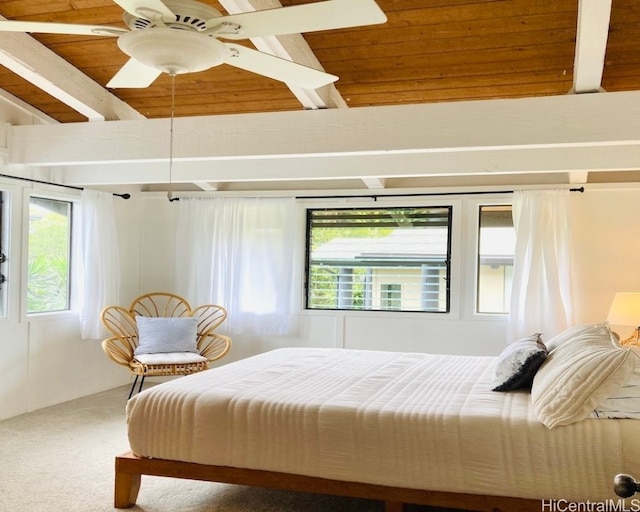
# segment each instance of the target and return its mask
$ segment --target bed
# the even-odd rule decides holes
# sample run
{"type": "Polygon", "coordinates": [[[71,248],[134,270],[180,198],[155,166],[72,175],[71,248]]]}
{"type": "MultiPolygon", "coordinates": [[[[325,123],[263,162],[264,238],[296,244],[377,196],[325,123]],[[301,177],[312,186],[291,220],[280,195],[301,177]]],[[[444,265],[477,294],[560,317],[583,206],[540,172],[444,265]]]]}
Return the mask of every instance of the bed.
{"type": "MultiPolygon", "coordinates": [[[[142,475],[165,476],[378,499],[385,501],[386,512],[401,511],[404,502],[473,510],[541,510],[542,499],[566,502],[604,501],[614,498],[612,480],[617,473],[640,474],[640,422],[634,419],[603,419],[591,417],[561,425],[545,426],[528,388],[506,392],[492,391],[497,358],[337,349],[282,348],[153,387],[132,398],[127,405],[128,433],[131,451],[116,458],[115,508],[127,508],[135,505],[142,475]]],[[[634,364],[624,362],[624,373],[607,379],[627,380],[634,364]]]]}

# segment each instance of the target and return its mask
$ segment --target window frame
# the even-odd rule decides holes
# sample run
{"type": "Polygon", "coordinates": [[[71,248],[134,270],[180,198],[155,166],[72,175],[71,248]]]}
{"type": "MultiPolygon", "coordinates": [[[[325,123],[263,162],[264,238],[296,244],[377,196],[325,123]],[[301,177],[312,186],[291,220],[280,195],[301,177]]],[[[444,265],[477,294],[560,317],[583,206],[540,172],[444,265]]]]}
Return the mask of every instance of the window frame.
{"type": "Polygon", "coordinates": [[[81,283],[80,257],[81,253],[80,228],[80,198],[79,194],[60,192],[37,188],[29,188],[24,190],[23,199],[23,233],[22,247],[24,264],[22,265],[21,308],[21,321],[47,320],[52,318],[71,317],[77,317],[79,311],[81,283]],[[69,296],[68,303],[68,309],[42,312],[28,312],[27,302],[28,272],[29,239],[29,218],[30,202],[33,197],[71,203],[71,213],[69,234],[70,238],[68,289],[69,296]]]}
{"type": "Polygon", "coordinates": [[[11,192],[0,184],[0,318],[7,318],[9,315],[9,309],[8,305],[9,297],[9,276],[11,272],[10,265],[11,257],[10,255],[11,245],[9,236],[11,232],[11,217],[10,213],[11,201],[11,192]]]}
{"type": "MultiPolygon", "coordinates": [[[[476,274],[477,278],[475,287],[476,291],[476,299],[475,310],[477,314],[484,315],[509,315],[509,311],[480,311],[481,301],[481,290],[482,278],[481,280],[482,256],[480,253],[481,246],[482,212],[483,208],[495,208],[508,207],[512,213],[512,204],[489,204],[484,202],[478,205],[478,235],[477,260],[476,264],[477,270],[476,274]]],[[[510,269],[511,267],[511,277],[513,277],[513,260],[512,258],[510,269]]],[[[505,299],[509,298],[505,295],[503,299],[506,305],[509,310],[508,302],[505,299]]],[[[503,281],[503,290],[506,290],[505,283],[503,281]]],[[[503,264],[505,272],[507,267],[503,264]]],[[[510,298],[511,289],[508,295],[510,298]]],[[[503,277],[504,279],[506,276],[506,272],[503,277]]]]}
{"type": "Polygon", "coordinates": [[[367,316],[372,314],[383,317],[389,315],[396,319],[404,317],[410,318],[420,315],[426,318],[442,320],[460,319],[461,315],[461,306],[464,302],[461,298],[461,287],[464,279],[461,266],[460,249],[463,235],[462,222],[463,200],[459,197],[441,197],[430,194],[418,195],[398,196],[359,196],[336,198],[306,198],[298,200],[300,211],[300,222],[301,242],[298,246],[299,271],[297,292],[299,296],[294,299],[299,305],[299,312],[306,316],[367,316]],[[450,230],[448,240],[449,263],[448,268],[448,303],[446,312],[394,310],[326,309],[308,309],[307,304],[308,242],[308,210],[329,209],[373,209],[396,208],[450,208],[450,230]]]}
{"type": "MultiPolygon", "coordinates": [[[[449,313],[451,301],[450,299],[451,265],[452,205],[440,205],[384,206],[377,205],[323,208],[306,208],[306,227],[304,239],[305,249],[304,296],[304,305],[305,309],[329,311],[357,311],[368,312],[399,311],[405,313],[427,313],[444,314],[449,313]],[[447,234],[444,264],[445,275],[444,280],[444,289],[445,295],[444,310],[398,309],[383,309],[364,307],[359,308],[341,307],[340,302],[340,294],[338,289],[337,305],[333,307],[312,307],[309,292],[311,280],[311,237],[314,213],[319,212],[339,212],[344,215],[344,221],[349,222],[351,212],[365,211],[375,211],[398,210],[400,209],[445,210],[442,217],[447,219],[447,234]]],[[[322,216],[321,213],[318,217],[318,222],[322,225],[322,216]]],[[[422,303],[424,298],[421,292],[419,299],[422,303]]],[[[370,227],[376,227],[377,219],[370,227]]],[[[386,226],[383,218],[382,228],[386,226]]],[[[373,267],[365,266],[367,268],[376,268],[375,263],[373,267]]],[[[380,308],[385,301],[380,301],[380,308]]],[[[393,218],[393,213],[387,215],[393,218]]],[[[380,290],[380,297],[382,297],[382,290],[380,290]]]]}
{"type": "Polygon", "coordinates": [[[495,193],[465,198],[464,207],[462,213],[464,217],[465,239],[464,250],[468,257],[465,258],[463,278],[466,284],[462,293],[466,296],[461,314],[465,318],[475,321],[508,322],[509,313],[481,313],[477,312],[478,296],[478,289],[477,285],[479,277],[479,248],[480,206],[513,206],[513,193],[509,191],[503,193],[495,193]]]}

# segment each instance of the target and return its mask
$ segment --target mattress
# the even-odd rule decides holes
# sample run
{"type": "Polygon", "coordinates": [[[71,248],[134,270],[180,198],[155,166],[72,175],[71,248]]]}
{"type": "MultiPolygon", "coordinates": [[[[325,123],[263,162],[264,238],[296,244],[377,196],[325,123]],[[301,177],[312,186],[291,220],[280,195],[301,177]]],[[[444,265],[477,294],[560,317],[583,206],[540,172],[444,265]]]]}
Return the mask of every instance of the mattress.
{"type": "Polygon", "coordinates": [[[527,391],[500,393],[489,390],[495,358],[337,349],[288,348],[279,349],[149,388],[131,399],[127,406],[128,435],[132,451],[139,456],[223,466],[256,469],[407,488],[527,498],[600,501],[615,498],[611,483],[616,473],[640,474],[640,423],[636,420],[589,419],[549,430],[537,420],[527,391]]]}

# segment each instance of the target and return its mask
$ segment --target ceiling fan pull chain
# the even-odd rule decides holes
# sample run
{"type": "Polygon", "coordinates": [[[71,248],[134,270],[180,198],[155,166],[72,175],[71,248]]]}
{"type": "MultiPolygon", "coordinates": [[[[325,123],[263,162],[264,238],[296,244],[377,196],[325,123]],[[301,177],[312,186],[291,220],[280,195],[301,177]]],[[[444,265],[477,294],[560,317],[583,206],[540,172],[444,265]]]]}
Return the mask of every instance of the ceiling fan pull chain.
{"type": "Polygon", "coordinates": [[[170,125],[170,132],[169,155],[169,177],[167,198],[171,203],[179,198],[173,198],[172,189],[172,178],[173,156],[174,125],[175,109],[175,74],[170,74],[171,80],[171,102],[170,125]]]}

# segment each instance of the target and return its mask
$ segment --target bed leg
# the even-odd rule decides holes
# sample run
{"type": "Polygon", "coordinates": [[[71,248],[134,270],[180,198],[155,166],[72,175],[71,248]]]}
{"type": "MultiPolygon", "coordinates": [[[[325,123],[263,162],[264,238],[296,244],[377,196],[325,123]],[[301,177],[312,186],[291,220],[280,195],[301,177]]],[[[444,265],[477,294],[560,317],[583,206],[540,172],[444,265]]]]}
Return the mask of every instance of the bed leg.
{"type": "Polygon", "coordinates": [[[384,512],[403,512],[403,503],[401,502],[389,501],[385,501],[385,505],[384,512]]]}
{"type": "Polygon", "coordinates": [[[122,471],[116,462],[115,486],[114,497],[114,507],[120,509],[129,508],[136,504],[141,482],[141,475],[122,471]]]}

